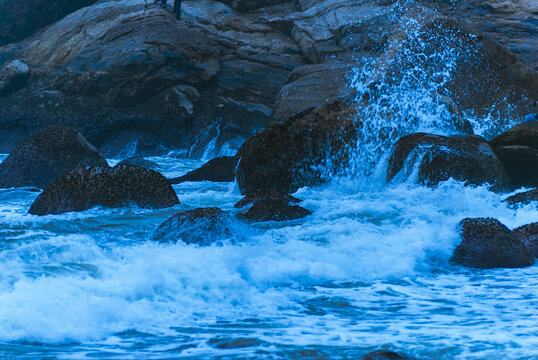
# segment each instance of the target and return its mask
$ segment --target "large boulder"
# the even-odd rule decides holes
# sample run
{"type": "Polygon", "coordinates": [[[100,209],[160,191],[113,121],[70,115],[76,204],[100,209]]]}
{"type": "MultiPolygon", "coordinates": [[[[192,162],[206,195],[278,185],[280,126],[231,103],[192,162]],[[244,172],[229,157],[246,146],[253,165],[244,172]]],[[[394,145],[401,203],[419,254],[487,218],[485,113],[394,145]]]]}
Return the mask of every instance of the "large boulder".
{"type": "Polygon", "coordinates": [[[454,263],[468,267],[479,268],[515,268],[529,266],[534,263],[534,257],[520,240],[505,226],[496,219],[488,218],[478,218],[472,219],[466,218],[459,225],[461,242],[455,250],[451,259],[454,263]]]}
{"type": "Polygon", "coordinates": [[[235,207],[241,209],[238,214],[239,218],[244,218],[254,222],[273,221],[284,221],[300,219],[312,214],[309,210],[305,209],[297,204],[302,201],[292,196],[272,191],[265,191],[263,192],[258,192],[245,196],[242,200],[235,204],[235,207]]]}
{"type": "Polygon", "coordinates": [[[18,60],[14,60],[0,67],[0,97],[5,97],[25,87],[26,86],[31,73],[29,67],[23,62],[18,60]]]}
{"type": "Polygon", "coordinates": [[[202,246],[207,246],[221,243],[226,240],[235,240],[241,233],[238,228],[239,224],[235,222],[232,216],[218,208],[201,208],[179,212],[160,225],[153,235],[154,241],[175,243],[181,241],[187,244],[194,244],[202,246]]]}
{"type": "Polygon", "coordinates": [[[13,42],[21,40],[29,36],[44,27],[83,7],[90,5],[98,0],[26,0],[22,1],[18,0],[0,0],[0,40],[0,46],[13,42]]]}
{"type": "Polygon", "coordinates": [[[175,206],[180,203],[175,192],[165,177],[159,173],[145,168],[132,166],[119,166],[114,168],[94,167],[77,168],[66,173],[57,179],[41,193],[30,207],[29,214],[42,216],[44,215],[83,211],[96,206],[100,206],[112,208],[131,206],[136,206],[144,208],[163,208],[175,206]]]}
{"type": "Polygon", "coordinates": [[[0,187],[15,187],[32,186],[44,188],[62,174],[72,169],[83,166],[89,166],[108,167],[108,163],[98,151],[77,131],[71,128],[59,126],[53,126],[32,135],[14,149],[11,153],[0,165],[0,187]]]}
{"type": "Polygon", "coordinates": [[[235,175],[235,169],[237,165],[237,157],[225,156],[212,159],[199,168],[189,172],[182,176],[176,178],[170,179],[171,184],[175,184],[188,181],[202,181],[225,182],[230,182],[234,181],[235,175]]]}
{"type": "Polygon", "coordinates": [[[435,186],[441,182],[452,178],[470,185],[481,185],[486,183],[493,185],[495,189],[506,189],[509,185],[509,180],[501,163],[485,139],[477,136],[462,136],[458,135],[449,137],[422,133],[416,133],[402,137],[395,145],[388,163],[387,180],[391,181],[400,171],[406,177],[410,175],[415,167],[418,166],[418,182],[430,186],[435,186]]]}
{"type": "Polygon", "coordinates": [[[512,231],[513,235],[525,245],[529,251],[533,254],[535,258],[538,258],[538,221],[530,224],[522,226],[517,228],[512,231]]]}
{"type": "Polygon", "coordinates": [[[282,193],[292,193],[302,187],[318,185],[329,179],[331,174],[346,166],[351,156],[351,149],[355,146],[357,138],[357,127],[355,121],[355,110],[354,105],[341,100],[336,100],[311,112],[302,113],[281,124],[272,124],[262,131],[250,137],[241,147],[237,155],[240,159],[236,171],[236,179],[241,193],[246,195],[261,191],[274,191],[282,193]]]}
{"type": "Polygon", "coordinates": [[[518,193],[507,198],[504,201],[508,203],[510,207],[516,207],[521,205],[525,205],[529,204],[533,202],[538,202],[538,189],[533,189],[535,190],[525,191],[527,192],[518,193]]]}

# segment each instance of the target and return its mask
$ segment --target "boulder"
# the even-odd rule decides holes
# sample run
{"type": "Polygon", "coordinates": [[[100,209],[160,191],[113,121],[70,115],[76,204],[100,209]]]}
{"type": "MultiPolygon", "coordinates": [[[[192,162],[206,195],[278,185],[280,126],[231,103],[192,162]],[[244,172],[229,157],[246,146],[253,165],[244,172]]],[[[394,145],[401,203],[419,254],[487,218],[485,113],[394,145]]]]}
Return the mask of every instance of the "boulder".
{"type": "Polygon", "coordinates": [[[493,138],[489,143],[494,149],[499,147],[508,146],[526,146],[538,150],[538,121],[531,121],[533,122],[528,122],[517,125],[493,138]]]}
{"type": "Polygon", "coordinates": [[[24,62],[17,60],[8,63],[0,67],[0,97],[5,97],[25,87],[26,86],[31,73],[29,67],[24,62]]]}
{"type": "Polygon", "coordinates": [[[220,243],[226,240],[234,240],[240,233],[237,228],[238,224],[236,224],[231,216],[227,213],[218,208],[212,207],[210,208],[201,208],[179,212],[160,225],[153,235],[153,240],[161,242],[174,242],[182,241],[187,244],[194,244],[202,246],[208,246],[220,243]]]}
{"type": "Polygon", "coordinates": [[[460,223],[459,228],[461,238],[461,242],[455,250],[451,259],[454,263],[468,267],[479,268],[515,268],[529,266],[534,263],[534,257],[520,240],[505,226],[496,219],[488,218],[477,218],[473,219],[467,218],[460,223]]]}
{"type": "Polygon", "coordinates": [[[516,187],[538,187],[538,148],[533,148],[528,146],[514,145],[509,146],[502,146],[494,148],[495,153],[503,165],[510,179],[511,184],[516,187]]]}
{"type": "Polygon", "coordinates": [[[143,208],[154,208],[158,209],[175,206],[180,203],[174,190],[164,176],[152,170],[128,165],[111,168],[94,167],[77,168],[66,173],[57,179],[41,193],[30,207],[29,214],[42,216],[44,215],[83,211],[98,206],[113,208],[131,206],[137,206],[143,208]]]}
{"type": "Polygon", "coordinates": [[[49,0],[45,1],[39,0],[27,0],[23,1],[17,0],[0,0],[0,32],[0,46],[13,42],[21,40],[27,37],[46,26],[62,18],[68,14],[96,2],[98,0],[49,0]]]}
{"type": "Polygon", "coordinates": [[[366,354],[362,356],[361,360],[412,360],[415,358],[412,358],[404,354],[392,352],[393,351],[377,350],[379,351],[374,351],[366,354]]]}
{"type": "Polygon", "coordinates": [[[534,256],[536,258],[538,258],[538,222],[537,222],[526,225],[517,228],[512,231],[513,235],[521,241],[534,256]]]}
{"type": "Polygon", "coordinates": [[[436,186],[441,182],[452,178],[470,185],[481,185],[486,183],[493,185],[495,189],[505,189],[509,184],[509,180],[501,163],[485,139],[472,135],[462,136],[458,135],[449,137],[420,133],[416,133],[402,137],[395,145],[388,162],[387,181],[392,180],[401,170],[407,177],[418,164],[418,182],[430,186],[436,186]]]}
{"type": "Polygon", "coordinates": [[[235,157],[225,156],[212,159],[200,167],[182,176],[176,178],[170,179],[170,184],[175,184],[188,181],[202,181],[225,182],[230,182],[234,181],[235,175],[234,175],[237,164],[237,158],[235,157]]]}
{"type": "Polygon", "coordinates": [[[43,189],[62,174],[72,169],[83,166],[89,166],[108,167],[108,163],[98,151],[77,131],[71,128],[59,126],[53,126],[32,135],[16,147],[0,165],[0,187],[12,187],[35,186],[43,189]]]}
{"type": "Polygon", "coordinates": [[[142,167],[148,169],[156,171],[160,170],[160,166],[156,163],[152,161],[145,159],[141,157],[130,157],[132,158],[125,159],[119,162],[116,166],[121,166],[126,165],[142,167]]]}
{"type": "Polygon", "coordinates": [[[284,221],[300,219],[312,214],[311,212],[297,205],[301,200],[289,195],[272,191],[261,191],[246,196],[234,206],[241,209],[237,216],[256,222],[271,221],[284,221]]]}
{"type": "Polygon", "coordinates": [[[236,172],[236,179],[241,193],[246,195],[261,191],[274,191],[282,193],[292,193],[304,186],[314,186],[329,180],[331,174],[346,166],[351,156],[350,151],[355,145],[357,140],[357,126],[355,122],[355,106],[340,99],[319,107],[315,110],[302,113],[281,124],[272,124],[262,131],[257,133],[246,140],[238,152],[239,161],[236,172]]]}
{"type": "Polygon", "coordinates": [[[516,194],[507,198],[503,201],[508,203],[510,207],[516,207],[520,205],[526,205],[538,201],[538,189],[533,189],[535,190],[532,190],[516,194]]]}

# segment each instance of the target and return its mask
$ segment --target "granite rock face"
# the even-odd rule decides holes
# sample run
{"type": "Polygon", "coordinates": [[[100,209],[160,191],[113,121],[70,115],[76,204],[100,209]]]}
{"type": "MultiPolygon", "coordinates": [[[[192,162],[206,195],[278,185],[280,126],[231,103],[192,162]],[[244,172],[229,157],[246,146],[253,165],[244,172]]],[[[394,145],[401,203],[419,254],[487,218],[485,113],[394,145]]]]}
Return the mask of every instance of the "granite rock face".
{"type": "Polygon", "coordinates": [[[74,168],[87,166],[108,167],[108,163],[100,153],[78,132],[71,128],[59,126],[51,126],[29,137],[15,148],[11,153],[0,165],[0,187],[13,187],[34,186],[43,189],[62,174],[74,168]]]}
{"type": "Polygon", "coordinates": [[[132,166],[118,166],[113,168],[95,167],[78,168],[70,171],[61,176],[46,188],[36,199],[29,210],[29,214],[42,216],[52,214],[58,214],[83,211],[98,206],[111,208],[133,206],[144,208],[153,208],[157,209],[175,206],[180,203],[175,192],[165,177],[154,171],[140,167],[132,166]]]}

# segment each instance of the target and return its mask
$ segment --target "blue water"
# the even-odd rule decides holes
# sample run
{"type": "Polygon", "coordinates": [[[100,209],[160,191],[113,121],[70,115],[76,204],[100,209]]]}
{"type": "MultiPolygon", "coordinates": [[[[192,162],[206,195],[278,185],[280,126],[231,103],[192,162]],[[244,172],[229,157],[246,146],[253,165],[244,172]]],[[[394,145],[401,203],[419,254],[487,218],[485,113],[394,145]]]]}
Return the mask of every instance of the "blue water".
{"type": "MultiPolygon", "coordinates": [[[[261,223],[246,226],[245,242],[208,247],[153,243],[150,236],[156,227],[178,210],[214,205],[233,212],[233,204],[242,197],[233,183],[183,183],[174,187],[182,204],[166,210],[118,209],[93,209],[86,212],[40,217],[25,214],[38,193],[30,189],[1,190],[0,196],[0,292],[0,357],[78,359],[100,358],[115,359],[166,359],[200,357],[289,359],[358,358],[362,353],[383,347],[424,358],[447,359],[538,358],[538,265],[523,269],[473,270],[451,265],[448,260],[458,241],[455,225],[466,216],[493,216],[512,228],[537,220],[538,208],[530,205],[515,212],[500,202],[503,197],[481,187],[471,188],[451,180],[432,190],[407,182],[389,185],[375,184],[363,192],[355,181],[347,179],[314,189],[300,189],[296,194],[314,214],[304,220],[282,223],[261,223]]],[[[198,161],[154,157],[167,176],[176,176],[199,165],[198,161]]]]}

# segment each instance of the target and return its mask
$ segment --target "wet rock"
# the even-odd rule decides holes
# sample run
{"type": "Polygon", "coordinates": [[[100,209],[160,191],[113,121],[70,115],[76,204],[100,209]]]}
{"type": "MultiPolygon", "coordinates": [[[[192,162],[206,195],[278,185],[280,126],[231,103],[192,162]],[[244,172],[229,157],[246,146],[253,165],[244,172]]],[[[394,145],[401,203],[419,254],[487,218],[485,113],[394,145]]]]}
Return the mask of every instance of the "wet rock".
{"type": "Polygon", "coordinates": [[[377,350],[379,351],[374,351],[366,354],[362,356],[361,360],[412,360],[415,358],[412,358],[404,354],[392,352],[393,351],[377,350]]]}
{"type": "Polygon", "coordinates": [[[515,268],[529,266],[534,263],[534,256],[530,253],[522,242],[507,228],[496,219],[488,218],[483,218],[469,219],[463,219],[459,226],[461,242],[455,250],[451,259],[454,263],[468,267],[481,268],[515,268]]]}
{"type": "Polygon", "coordinates": [[[237,165],[237,157],[224,156],[212,159],[200,167],[180,177],[170,179],[171,184],[175,184],[187,181],[202,181],[225,182],[230,182],[234,181],[235,175],[235,169],[237,165]]]}
{"type": "Polygon", "coordinates": [[[237,155],[240,159],[236,171],[236,179],[241,193],[246,195],[261,191],[274,191],[282,193],[292,193],[302,187],[318,185],[328,180],[331,174],[346,166],[349,160],[350,150],[356,143],[357,133],[354,104],[350,104],[343,100],[336,100],[315,110],[302,113],[281,124],[272,124],[262,131],[250,137],[242,146],[237,155]]]}
{"type": "Polygon", "coordinates": [[[267,221],[284,221],[300,219],[312,214],[311,212],[297,205],[301,200],[289,195],[277,192],[265,191],[267,192],[257,192],[246,196],[234,206],[243,210],[238,213],[239,217],[258,222],[267,221]]]}
{"type": "Polygon", "coordinates": [[[0,97],[5,97],[25,87],[26,86],[31,73],[29,67],[23,61],[16,60],[3,65],[0,69],[0,97]]]}
{"type": "Polygon", "coordinates": [[[538,258],[538,222],[537,222],[526,225],[517,228],[512,231],[513,235],[521,241],[534,256],[536,258],[538,258]]]}
{"type": "Polygon", "coordinates": [[[232,217],[227,213],[215,207],[209,208],[201,208],[179,212],[160,225],[153,235],[153,240],[161,242],[174,242],[182,241],[188,244],[194,244],[202,246],[208,246],[220,243],[226,240],[234,240],[239,233],[237,226],[232,217]]]}
{"type": "Polygon", "coordinates": [[[96,2],[96,0],[50,0],[46,1],[36,0],[27,0],[23,1],[15,0],[0,0],[0,7],[2,10],[0,13],[0,46],[16,41],[22,40],[35,32],[72,12],[96,2]]]}
{"type": "Polygon", "coordinates": [[[538,202],[538,189],[533,189],[535,190],[532,190],[520,193],[514,195],[509,197],[503,201],[507,202],[511,207],[516,207],[520,205],[525,205],[529,204],[533,202],[538,202]]]}
{"type": "Polygon", "coordinates": [[[401,170],[407,176],[411,173],[414,167],[418,165],[418,182],[430,186],[434,186],[451,178],[472,185],[481,185],[487,183],[493,185],[495,189],[504,189],[508,187],[509,181],[506,173],[501,163],[485,139],[477,136],[462,136],[458,135],[449,137],[420,133],[415,133],[401,138],[395,145],[388,163],[387,180],[392,180],[401,170]]]}
{"type": "Polygon", "coordinates": [[[117,166],[113,168],[93,167],[77,168],[62,175],[46,188],[36,199],[29,210],[29,214],[42,216],[44,215],[83,211],[96,206],[101,206],[111,208],[134,206],[145,208],[165,208],[180,204],[175,192],[165,177],[154,171],[139,167],[131,166],[117,166]]]}
{"type": "Polygon", "coordinates": [[[55,179],[67,171],[82,166],[93,166],[108,167],[108,164],[101,154],[77,131],[71,128],[56,126],[52,126],[29,137],[15,148],[10,154],[0,165],[0,187],[12,187],[35,186],[43,189],[55,179]]]}
{"type": "Polygon", "coordinates": [[[534,187],[538,186],[538,149],[527,146],[516,145],[512,146],[502,146],[494,148],[495,153],[503,165],[510,179],[511,184],[516,187],[534,187]]]}
{"type": "Polygon", "coordinates": [[[209,339],[209,344],[213,347],[220,349],[236,349],[259,346],[267,344],[258,339],[254,338],[239,338],[233,339],[219,338],[209,339]]]}
{"type": "Polygon", "coordinates": [[[125,159],[118,163],[116,166],[121,166],[126,165],[142,167],[148,169],[156,171],[160,170],[160,166],[156,163],[152,161],[145,159],[141,157],[130,157],[132,158],[125,159]]]}
{"type": "Polygon", "coordinates": [[[490,141],[490,145],[495,148],[506,146],[526,146],[538,150],[538,122],[534,121],[517,125],[506,131],[497,136],[490,141]]]}

